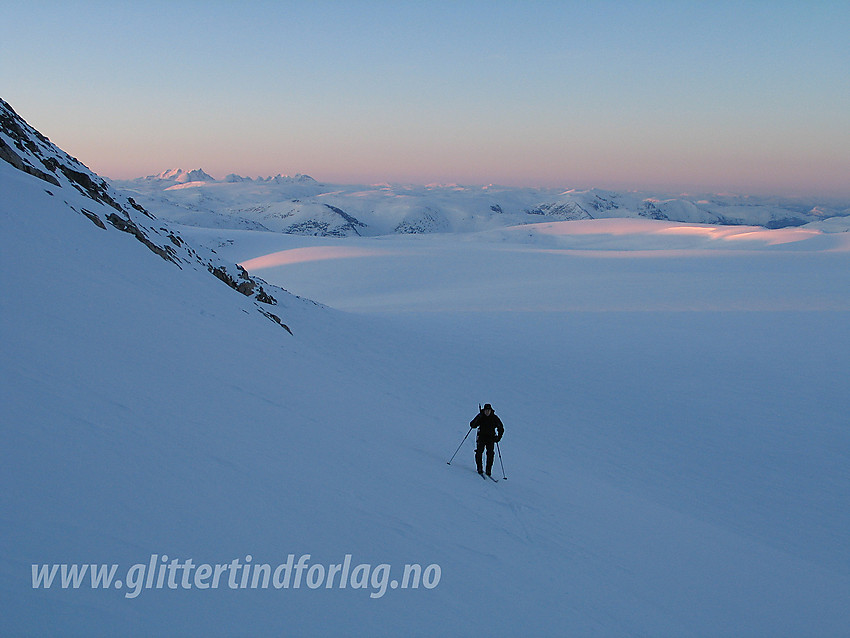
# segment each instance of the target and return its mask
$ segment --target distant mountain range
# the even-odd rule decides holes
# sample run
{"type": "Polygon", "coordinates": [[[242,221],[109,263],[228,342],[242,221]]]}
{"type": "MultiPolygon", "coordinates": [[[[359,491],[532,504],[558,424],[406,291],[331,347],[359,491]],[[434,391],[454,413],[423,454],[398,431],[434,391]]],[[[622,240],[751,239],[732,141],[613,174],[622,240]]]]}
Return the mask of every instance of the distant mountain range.
{"type": "MultiPolygon", "coordinates": [[[[199,182],[204,183],[216,182],[217,180],[200,168],[188,171],[178,168],[172,168],[157,174],[130,181],[159,185],[169,188],[176,185],[199,182]]],[[[286,176],[279,174],[275,176],[253,178],[230,173],[224,178],[223,182],[232,183],[251,182],[285,184],[306,184],[317,183],[312,177],[305,175],[286,176]]]]}
{"type": "Polygon", "coordinates": [[[323,184],[306,175],[253,178],[232,174],[218,181],[200,168],[193,170],[171,169],[154,176],[114,182],[115,186],[131,195],[159,217],[190,226],[262,230],[302,235],[333,236],[405,234],[444,232],[470,232],[529,223],[610,218],[636,218],[723,225],[755,225],[771,229],[798,226],[831,218],[850,216],[850,203],[724,194],[676,195],[642,192],[621,192],[597,189],[573,190],[489,186],[429,185],[353,185],[323,184]]]}

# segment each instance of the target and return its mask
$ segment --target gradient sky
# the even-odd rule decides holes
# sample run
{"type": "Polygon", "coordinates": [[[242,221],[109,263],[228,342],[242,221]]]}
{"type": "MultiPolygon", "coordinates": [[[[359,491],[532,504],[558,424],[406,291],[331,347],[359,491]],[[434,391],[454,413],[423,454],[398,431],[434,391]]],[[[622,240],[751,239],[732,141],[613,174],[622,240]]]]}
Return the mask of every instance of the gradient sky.
{"type": "Polygon", "coordinates": [[[43,134],[102,175],[120,179],[151,174],[173,167],[203,168],[215,176],[306,173],[328,182],[445,182],[566,187],[649,188],[850,197],[850,1],[631,2],[225,2],[53,2],[0,0],[0,95],[43,134]]]}

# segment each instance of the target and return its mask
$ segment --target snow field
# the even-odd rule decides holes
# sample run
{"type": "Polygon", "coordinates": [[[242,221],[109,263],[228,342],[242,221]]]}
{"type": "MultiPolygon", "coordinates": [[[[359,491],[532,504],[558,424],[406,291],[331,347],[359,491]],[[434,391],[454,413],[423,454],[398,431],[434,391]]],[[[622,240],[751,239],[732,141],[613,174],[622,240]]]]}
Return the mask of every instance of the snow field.
{"type": "Polygon", "coordinates": [[[1,165],[4,196],[0,202],[3,280],[2,476],[2,634],[113,635],[117,633],[204,635],[842,635],[850,620],[846,504],[850,495],[847,378],[848,255],[838,239],[819,234],[789,243],[755,240],[738,249],[706,236],[636,232],[552,235],[527,226],[472,235],[332,240],[226,230],[185,229],[185,238],[215,247],[222,257],[241,262],[294,248],[311,257],[251,272],[332,308],[288,297],[278,309],[293,336],[250,310],[254,304],[202,272],[177,270],[124,233],[100,230],[29,177],[1,165]],[[254,562],[281,563],[290,553],[329,565],[351,553],[357,563],[440,565],[441,581],[435,589],[392,590],[376,601],[366,589],[151,590],[127,600],[121,591],[32,589],[32,563],[142,563],[154,554],[217,564],[252,555],[254,562]],[[484,482],[473,473],[471,435],[450,468],[446,465],[480,402],[491,402],[507,427],[501,448],[508,481],[484,482]]]}

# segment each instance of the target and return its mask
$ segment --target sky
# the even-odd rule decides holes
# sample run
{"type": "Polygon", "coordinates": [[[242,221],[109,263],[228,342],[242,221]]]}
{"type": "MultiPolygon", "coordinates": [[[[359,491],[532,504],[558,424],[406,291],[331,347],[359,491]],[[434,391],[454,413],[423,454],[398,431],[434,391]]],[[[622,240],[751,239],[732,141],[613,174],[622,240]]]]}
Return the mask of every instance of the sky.
{"type": "Polygon", "coordinates": [[[57,2],[0,0],[0,96],[34,127],[101,175],[121,179],[158,173],[169,168],[202,169],[219,178],[231,173],[251,176],[304,173],[326,183],[442,183],[713,192],[850,197],[850,4],[846,0],[711,2],[462,2],[260,2],[187,2],[57,2]]]}

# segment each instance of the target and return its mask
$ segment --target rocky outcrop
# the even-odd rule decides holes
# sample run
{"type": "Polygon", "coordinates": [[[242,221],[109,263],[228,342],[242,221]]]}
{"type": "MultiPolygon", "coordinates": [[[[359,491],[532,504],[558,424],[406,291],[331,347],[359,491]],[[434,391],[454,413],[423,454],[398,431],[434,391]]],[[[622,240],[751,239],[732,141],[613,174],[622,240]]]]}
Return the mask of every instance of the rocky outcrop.
{"type": "Polygon", "coordinates": [[[593,219],[593,216],[589,213],[577,203],[570,201],[571,202],[549,203],[544,203],[540,204],[534,208],[526,211],[527,214],[543,216],[552,220],[563,221],[582,220],[593,219]]]}
{"type": "MultiPolygon", "coordinates": [[[[0,99],[0,159],[21,171],[49,183],[58,193],[74,191],[79,195],[75,198],[65,194],[68,209],[81,214],[99,228],[106,231],[110,227],[131,235],[158,256],[182,269],[188,266],[201,267],[236,291],[266,306],[275,306],[278,302],[272,291],[277,288],[260,279],[252,276],[243,267],[223,261],[212,250],[189,245],[181,236],[131,198],[118,193],[104,180],[92,172],[77,160],[58,148],[16,114],[9,104],[0,99]],[[80,201],[81,196],[85,206],[73,205],[67,200],[80,201]]],[[[269,311],[262,311],[263,315],[289,331],[288,327],[275,315],[269,311]]],[[[198,172],[194,171],[187,176],[199,177],[198,172]]]]}

